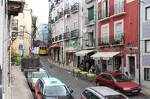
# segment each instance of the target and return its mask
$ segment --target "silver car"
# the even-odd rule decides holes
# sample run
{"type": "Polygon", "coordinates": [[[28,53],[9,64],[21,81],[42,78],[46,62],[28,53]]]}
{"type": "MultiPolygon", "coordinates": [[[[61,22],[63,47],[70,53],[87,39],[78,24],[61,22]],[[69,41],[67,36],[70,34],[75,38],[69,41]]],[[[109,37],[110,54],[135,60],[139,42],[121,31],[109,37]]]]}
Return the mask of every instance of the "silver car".
{"type": "Polygon", "coordinates": [[[97,86],[95,87],[90,87],[85,89],[81,94],[81,99],[129,99],[129,98],[121,93],[118,92],[110,88],[102,86],[97,86]]]}
{"type": "Polygon", "coordinates": [[[36,83],[38,79],[42,78],[46,78],[44,77],[48,78],[49,76],[45,70],[41,68],[40,67],[39,71],[33,72],[29,72],[28,74],[28,78],[27,79],[28,83],[32,90],[34,90],[35,84],[36,83]]]}

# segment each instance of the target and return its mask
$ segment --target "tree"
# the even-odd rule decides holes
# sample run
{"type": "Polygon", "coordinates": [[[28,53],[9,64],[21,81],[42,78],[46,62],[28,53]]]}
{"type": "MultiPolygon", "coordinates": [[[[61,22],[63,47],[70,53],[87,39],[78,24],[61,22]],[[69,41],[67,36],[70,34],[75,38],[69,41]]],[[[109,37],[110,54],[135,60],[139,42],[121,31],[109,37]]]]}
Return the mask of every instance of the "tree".
{"type": "Polygon", "coordinates": [[[32,16],[32,35],[31,33],[32,39],[32,43],[33,45],[31,46],[34,46],[34,41],[36,37],[37,26],[35,25],[37,25],[37,21],[38,17],[36,16],[32,16]]]}

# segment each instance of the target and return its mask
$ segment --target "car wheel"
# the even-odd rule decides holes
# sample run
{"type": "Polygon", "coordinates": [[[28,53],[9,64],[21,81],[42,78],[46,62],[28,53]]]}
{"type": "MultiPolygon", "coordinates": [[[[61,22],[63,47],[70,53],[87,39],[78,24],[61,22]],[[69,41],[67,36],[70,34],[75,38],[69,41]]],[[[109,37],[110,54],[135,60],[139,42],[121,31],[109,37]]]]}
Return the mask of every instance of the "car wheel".
{"type": "Polygon", "coordinates": [[[99,81],[98,85],[101,86],[101,83],[99,81]]]}
{"type": "Polygon", "coordinates": [[[95,82],[96,86],[98,86],[98,81],[95,82]]]}

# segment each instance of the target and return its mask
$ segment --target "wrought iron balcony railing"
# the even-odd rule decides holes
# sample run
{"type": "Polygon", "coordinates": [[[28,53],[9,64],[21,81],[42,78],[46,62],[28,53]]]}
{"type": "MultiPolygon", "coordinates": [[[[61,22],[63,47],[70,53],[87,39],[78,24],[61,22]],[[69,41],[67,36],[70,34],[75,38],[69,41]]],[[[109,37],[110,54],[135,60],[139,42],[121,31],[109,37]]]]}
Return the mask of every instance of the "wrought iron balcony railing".
{"type": "Polygon", "coordinates": [[[79,3],[75,3],[75,4],[71,6],[71,12],[74,13],[78,12],[79,10],[79,3]]]}
{"type": "Polygon", "coordinates": [[[70,32],[65,32],[63,38],[66,39],[70,39],[70,32]]]}
{"type": "Polygon", "coordinates": [[[85,0],[86,5],[87,4],[95,0],[85,0]]]}
{"type": "Polygon", "coordinates": [[[75,38],[79,37],[79,29],[74,29],[76,30],[72,30],[71,33],[71,38],[75,38]]]}

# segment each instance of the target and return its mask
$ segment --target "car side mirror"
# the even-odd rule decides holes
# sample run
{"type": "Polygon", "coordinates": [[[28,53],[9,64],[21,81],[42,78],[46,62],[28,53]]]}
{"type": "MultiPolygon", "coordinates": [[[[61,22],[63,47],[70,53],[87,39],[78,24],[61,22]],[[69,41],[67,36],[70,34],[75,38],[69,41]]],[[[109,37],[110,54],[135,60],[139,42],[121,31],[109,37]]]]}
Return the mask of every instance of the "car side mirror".
{"type": "Polygon", "coordinates": [[[75,92],[71,89],[70,92],[71,93],[75,92]]]}

